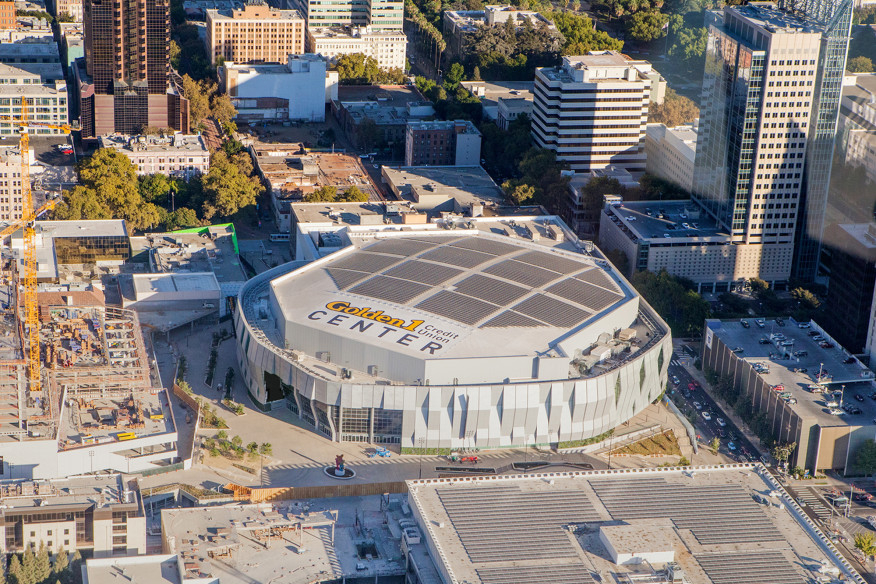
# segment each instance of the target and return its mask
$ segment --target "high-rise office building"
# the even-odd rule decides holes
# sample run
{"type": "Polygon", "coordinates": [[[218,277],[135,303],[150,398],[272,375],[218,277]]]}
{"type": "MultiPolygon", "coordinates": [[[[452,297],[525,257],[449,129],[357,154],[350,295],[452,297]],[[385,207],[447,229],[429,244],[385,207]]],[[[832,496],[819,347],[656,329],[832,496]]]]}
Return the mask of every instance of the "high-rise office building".
{"type": "Polygon", "coordinates": [[[792,278],[813,279],[817,268],[826,199],[850,24],[851,0],[813,0],[804,4],[755,2],[712,12],[707,49],[699,134],[694,182],[694,200],[731,234],[733,244],[761,245],[764,258],[781,257],[788,272],[771,279],[779,284],[792,278]]]}
{"type": "Polygon", "coordinates": [[[286,8],[299,10],[306,20],[308,30],[331,27],[352,26],[350,27],[370,26],[372,31],[401,31],[403,24],[404,3],[400,0],[286,0],[286,8]]]}
{"type": "Polygon", "coordinates": [[[148,126],[188,131],[188,103],[179,93],[170,77],[169,52],[170,31],[169,0],[85,0],[83,6],[83,24],[85,39],[85,57],[77,62],[74,72],[76,78],[83,139],[113,133],[137,134],[148,126]]]}
{"type": "Polygon", "coordinates": [[[555,151],[559,160],[566,161],[577,174],[604,169],[610,165],[624,169],[631,173],[643,173],[645,169],[645,149],[644,145],[648,111],[653,81],[659,83],[660,77],[646,61],[634,61],[615,51],[602,51],[583,56],[565,57],[561,66],[540,68],[536,71],[532,117],[532,135],[537,146],[555,151]]]}

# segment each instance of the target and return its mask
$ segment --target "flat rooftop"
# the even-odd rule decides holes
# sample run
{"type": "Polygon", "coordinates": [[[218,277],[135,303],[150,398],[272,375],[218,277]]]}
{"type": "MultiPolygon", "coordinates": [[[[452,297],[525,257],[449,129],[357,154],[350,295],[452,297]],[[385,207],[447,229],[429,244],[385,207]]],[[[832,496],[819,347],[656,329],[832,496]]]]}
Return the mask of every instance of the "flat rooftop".
{"type": "Polygon", "coordinates": [[[405,106],[409,103],[428,101],[414,87],[400,86],[356,85],[339,85],[338,90],[338,102],[347,102],[377,101],[381,106],[405,106]]]}
{"type": "MultiPolygon", "coordinates": [[[[175,555],[150,555],[142,556],[102,558],[86,560],[84,568],[84,584],[117,584],[120,580],[124,580],[129,584],[182,584],[180,558],[175,555]]],[[[213,584],[217,581],[208,581],[203,584],[213,584]]]]}
{"type": "Polygon", "coordinates": [[[739,348],[738,357],[750,363],[761,363],[769,368],[769,373],[757,373],[770,385],[783,385],[799,402],[789,406],[802,418],[815,419],[821,426],[855,425],[869,425],[876,416],[876,402],[868,396],[873,392],[872,372],[857,360],[848,364],[843,362],[850,356],[832,340],[833,348],[824,349],[814,340],[809,331],[823,333],[815,322],[810,329],[800,329],[793,321],[785,320],[785,326],[778,325],[774,320],[765,320],[765,328],[759,328],[753,319],[746,319],[750,324],[750,328],[744,328],[739,320],[728,321],[710,320],[706,324],[730,350],[739,348]],[[861,407],[863,414],[853,415],[844,412],[839,416],[830,414],[825,395],[812,393],[808,389],[809,385],[816,384],[819,371],[827,372],[832,378],[822,380],[820,384],[837,391],[845,385],[843,401],[861,407]],[[784,335],[786,342],[794,342],[784,349],[792,354],[784,358],[778,339],[768,344],[761,344],[760,339],[767,339],[776,334],[784,335]],[[864,401],[858,403],[853,396],[859,393],[865,397],[864,401]],[[807,355],[793,356],[797,351],[805,351],[807,355]]]}
{"type": "MultiPolygon", "coordinates": [[[[147,250],[151,251],[151,261],[154,273],[187,273],[212,272],[219,283],[246,281],[247,277],[238,257],[236,246],[236,237],[231,226],[217,225],[195,232],[152,233],[142,237],[131,238],[132,252],[147,250]]],[[[197,286],[206,282],[180,278],[178,284],[186,286],[197,286]]]]}
{"type": "Polygon", "coordinates": [[[17,510],[26,508],[49,507],[68,505],[95,505],[99,506],[135,503],[137,498],[125,500],[124,490],[139,495],[139,485],[135,476],[115,475],[108,476],[94,475],[86,477],[77,477],[47,481],[8,481],[0,482],[0,496],[6,509],[2,511],[8,515],[11,509],[17,510]]]}
{"type": "Polygon", "coordinates": [[[686,242],[695,241],[718,241],[729,240],[729,234],[718,226],[714,220],[690,200],[682,201],[624,201],[619,205],[612,205],[607,210],[610,219],[619,226],[630,236],[636,239],[650,240],[654,243],[661,238],[670,244],[683,238],[686,242]]]}
{"type": "Polygon", "coordinates": [[[282,582],[321,582],[348,577],[362,578],[405,573],[400,543],[399,518],[402,514],[399,495],[391,495],[389,508],[384,513],[379,496],[314,499],[269,504],[161,510],[162,536],[169,546],[169,552],[185,557],[184,575],[191,578],[218,577],[223,584],[267,583],[286,575],[282,582]]]}
{"type": "Polygon", "coordinates": [[[797,14],[779,10],[777,6],[770,2],[756,2],[743,6],[728,7],[729,11],[736,12],[760,26],[773,33],[794,33],[798,32],[817,33],[824,31],[824,26],[814,19],[797,14]]]}
{"type": "Polygon", "coordinates": [[[506,200],[502,190],[482,167],[443,166],[439,167],[394,167],[382,166],[383,181],[388,183],[407,201],[415,201],[415,190],[427,195],[445,195],[456,200],[463,205],[469,202],[481,202],[489,204],[501,204],[506,200]]]}
{"type": "Polygon", "coordinates": [[[329,224],[358,225],[373,224],[378,218],[381,223],[388,211],[407,214],[419,214],[400,203],[380,203],[376,202],[352,203],[306,203],[302,202],[290,204],[291,211],[297,224],[325,223],[329,224]]]}
{"type": "MultiPolygon", "coordinates": [[[[627,578],[652,574],[646,565],[615,565],[600,533],[603,526],[611,542],[636,558],[657,550],[671,555],[683,570],[687,581],[698,584],[754,583],[791,584],[813,581],[824,563],[835,574],[842,572],[854,582],[864,582],[816,529],[801,519],[803,512],[761,464],[679,469],[633,469],[505,477],[473,477],[408,481],[410,505],[433,551],[432,557],[445,577],[442,581],[475,584],[502,584],[510,582],[565,584],[628,582],[627,578]],[[634,526],[646,541],[630,541],[617,526],[634,526]],[[665,534],[663,541],[648,540],[648,534],[665,534]],[[755,495],[768,503],[756,502],[755,495]]],[[[664,566],[650,559],[655,570],[664,566]]]]}
{"type": "Polygon", "coordinates": [[[69,221],[36,221],[36,232],[44,236],[59,237],[75,237],[128,236],[125,220],[91,220],[69,221]]]}
{"type": "Polygon", "coordinates": [[[198,152],[207,153],[208,151],[205,141],[201,135],[193,135],[175,134],[167,136],[146,135],[136,136],[114,134],[99,137],[100,147],[110,147],[127,152],[154,152],[158,153],[189,152],[198,152]]]}

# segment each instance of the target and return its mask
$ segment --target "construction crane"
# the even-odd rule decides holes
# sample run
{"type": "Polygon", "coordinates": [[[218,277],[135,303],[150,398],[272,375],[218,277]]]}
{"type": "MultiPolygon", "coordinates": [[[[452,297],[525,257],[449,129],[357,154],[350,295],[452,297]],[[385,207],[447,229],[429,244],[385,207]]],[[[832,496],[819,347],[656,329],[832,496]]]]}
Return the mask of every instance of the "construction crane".
{"type": "Polygon", "coordinates": [[[21,169],[20,177],[22,208],[21,217],[0,232],[0,242],[19,229],[23,228],[24,242],[23,252],[24,266],[23,274],[24,292],[25,333],[28,343],[25,349],[28,365],[29,391],[39,391],[41,383],[40,367],[39,320],[37,297],[37,270],[34,222],[41,214],[55,207],[56,200],[48,201],[38,209],[34,210],[31,190],[29,168],[29,127],[39,127],[57,129],[68,135],[73,128],[66,124],[53,124],[28,121],[27,116],[27,99],[22,96],[19,118],[3,117],[6,121],[15,121],[19,123],[21,169]]]}

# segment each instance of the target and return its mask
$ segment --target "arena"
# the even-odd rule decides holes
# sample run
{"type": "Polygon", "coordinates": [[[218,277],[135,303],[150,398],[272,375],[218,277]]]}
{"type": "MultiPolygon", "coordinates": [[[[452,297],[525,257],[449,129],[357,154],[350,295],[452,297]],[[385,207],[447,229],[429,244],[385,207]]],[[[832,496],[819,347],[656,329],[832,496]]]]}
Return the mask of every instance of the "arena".
{"type": "Polygon", "coordinates": [[[672,348],[668,327],[591,244],[578,241],[561,220],[551,216],[463,218],[452,216],[422,225],[377,224],[324,226],[296,238],[314,260],[288,263],[251,279],[240,292],[235,319],[239,363],[251,398],[263,409],[287,407],[315,430],[333,440],[396,444],[404,448],[485,448],[572,443],[604,433],[638,413],[663,392],[672,348]],[[332,250],[320,251],[321,242],[331,242],[332,250]]]}

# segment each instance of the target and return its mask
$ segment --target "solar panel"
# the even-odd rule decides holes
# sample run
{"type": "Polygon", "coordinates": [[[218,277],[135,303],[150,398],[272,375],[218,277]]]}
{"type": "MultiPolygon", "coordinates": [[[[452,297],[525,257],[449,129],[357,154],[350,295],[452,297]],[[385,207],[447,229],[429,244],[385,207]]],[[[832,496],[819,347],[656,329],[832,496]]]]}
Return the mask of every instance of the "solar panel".
{"type": "Polygon", "coordinates": [[[563,526],[574,523],[584,523],[601,519],[583,491],[553,491],[523,492],[516,486],[484,486],[472,488],[459,487],[439,488],[437,493],[470,560],[475,563],[532,560],[542,560],[545,566],[550,566],[552,558],[578,558],[578,552],[569,539],[563,526]]]}
{"type": "Polygon", "coordinates": [[[566,303],[541,294],[537,294],[530,297],[513,307],[513,310],[525,315],[557,327],[571,327],[585,320],[589,316],[588,312],[566,303]]]}
{"type": "Polygon", "coordinates": [[[529,292],[528,289],[499,280],[478,274],[474,274],[463,280],[455,284],[455,291],[470,296],[481,299],[500,305],[506,305],[520,298],[529,292]]]}
{"type": "Polygon", "coordinates": [[[622,299],[622,296],[580,280],[574,278],[570,278],[557,283],[546,289],[546,291],[582,306],[586,307],[596,313],[622,299]]]}
{"type": "Polygon", "coordinates": [[[462,270],[447,266],[414,260],[409,260],[386,271],[385,275],[435,286],[440,284],[462,273],[462,270]]]}
{"type": "Polygon", "coordinates": [[[406,257],[414,255],[427,249],[433,248],[441,243],[440,241],[426,241],[409,239],[392,238],[378,241],[364,247],[367,251],[397,255],[406,257]]]}
{"type": "Polygon", "coordinates": [[[537,251],[530,251],[512,258],[518,261],[544,268],[560,273],[568,275],[580,270],[587,265],[572,259],[537,251]]]}
{"type": "Polygon", "coordinates": [[[803,577],[785,557],[779,550],[772,551],[728,552],[709,554],[696,554],[695,558],[709,578],[713,584],[798,584],[809,581],[809,577],[803,577]]]}
{"type": "Polygon", "coordinates": [[[544,323],[532,319],[512,311],[505,311],[480,326],[483,328],[510,328],[533,327],[540,327],[545,326],[544,323]]]}
{"type": "Polygon", "coordinates": [[[576,278],[610,290],[620,292],[620,289],[616,283],[600,268],[595,268],[575,276],[576,278]]]}
{"type": "Polygon", "coordinates": [[[496,306],[470,297],[446,290],[442,290],[416,305],[417,308],[470,325],[473,325],[501,308],[496,306]]]}
{"type": "Polygon", "coordinates": [[[363,251],[356,251],[331,263],[331,267],[354,270],[371,273],[377,273],[401,261],[402,258],[393,256],[376,254],[363,251]]]}
{"type": "Polygon", "coordinates": [[[451,243],[453,247],[479,251],[498,256],[510,254],[521,249],[517,246],[504,243],[487,238],[479,237],[466,237],[451,243]]]}
{"type": "Polygon", "coordinates": [[[493,260],[495,256],[485,253],[453,247],[447,245],[430,250],[422,254],[420,258],[442,263],[463,268],[472,268],[489,261],[493,260]]]}
{"type": "Polygon", "coordinates": [[[372,274],[338,268],[330,267],[325,269],[334,282],[338,289],[343,290],[350,286],[351,286],[362,280],[371,276],[372,274]]]}
{"type": "Polygon", "coordinates": [[[579,562],[572,564],[554,564],[531,566],[513,566],[490,568],[483,568],[476,570],[479,578],[483,584],[588,584],[596,583],[587,567],[579,562]]]}
{"type": "Polygon", "coordinates": [[[719,485],[693,486],[668,483],[662,478],[649,479],[591,480],[590,484],[614,519],[629,520],[665,517],[671,519],[678,529],[688,529],[702,545],[781,542],[786,540],[761,508],[740,485],[719,485]],[[672,501],[672,505],[666,506],[665,501],[672,501]]]}
{"type": "Polygon", "coordinates": [[[557,273],[534,266],[513,260],[506,260],[490,266],[489,266],[482,271],[529,287],[540,287],[560,277],[557,273]]]}
{"type": "Polygon", "coordinates": [[[351,289],[350,292],[361,295],[377,299],[400,303],[405,303],[422,294],[430,290],[430,286],[380,275],[377,275],[351,289]]]}

